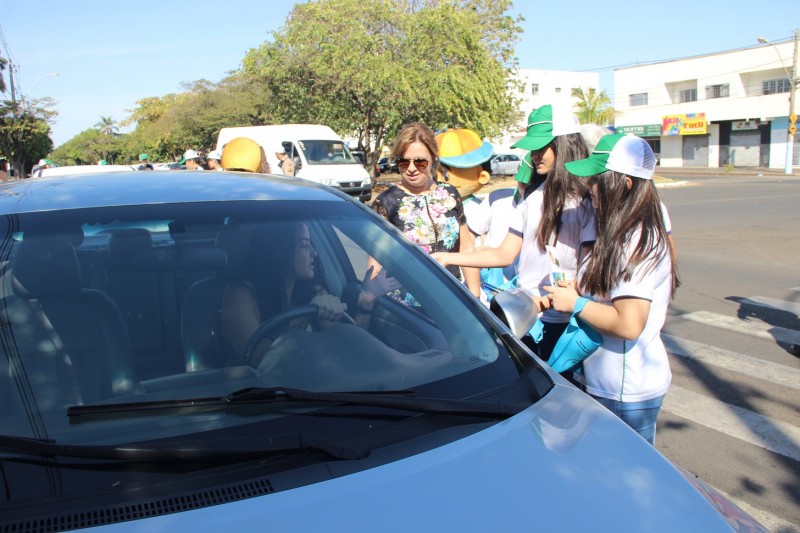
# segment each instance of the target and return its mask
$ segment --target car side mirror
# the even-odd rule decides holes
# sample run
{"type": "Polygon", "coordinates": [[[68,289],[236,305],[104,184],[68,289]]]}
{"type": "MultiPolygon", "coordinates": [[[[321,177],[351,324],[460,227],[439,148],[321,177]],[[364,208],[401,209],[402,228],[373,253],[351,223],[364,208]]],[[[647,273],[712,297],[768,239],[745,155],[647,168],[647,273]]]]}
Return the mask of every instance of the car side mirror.
{"type": "Polygon", "coordinates": [[[490,302],[490,309],[511,331],[514,336],[520,339],[528,333],[538,317],[538,311],[534,303],[533,297],[523,289],[519,288],[498,292],[490,302]]]}

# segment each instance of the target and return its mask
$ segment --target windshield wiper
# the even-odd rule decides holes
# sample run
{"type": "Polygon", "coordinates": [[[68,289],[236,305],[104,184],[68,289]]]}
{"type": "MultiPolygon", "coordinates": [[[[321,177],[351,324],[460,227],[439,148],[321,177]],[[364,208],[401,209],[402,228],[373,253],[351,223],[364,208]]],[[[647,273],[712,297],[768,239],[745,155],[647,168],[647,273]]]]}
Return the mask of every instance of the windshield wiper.
{"type": "Polygon", "coordinates": [[[327,403],[381,407],[436,414],[446,414],[494,419],[504,419],[517,414],[529,404],[512,405],[500,402],[420,397],[413,396],[413,391],[319,392],[287,388],[255,388],[241,389],[223,397],[164,400],[110,404],[97,404],[72,406],[67,409],[67,416],[73,419],[80,416],[179,408],[201,408],[252,404],[298,402],[327,403]]]}
{"type": "Polygon", "coordinates": [[[203,446],[185,446],[175,447],[168,445],[147,446],[127,445],[108,446],[61,444],[51,440],[38,439],[4,435],[0,435],[0,448],[27,455],[44,456],[56,456],[105,460],[139,461],[147,462],[194,461],[225,460],[244,460],[291,452],[314,451],[321,451],[336,459],[353,460],[366,458],[369,454],[369,450],[346,446],[317,434],[307,433],[291,433],[247,438],[248,447],[244,448],[221,446],[217,447],[203,446]]]}

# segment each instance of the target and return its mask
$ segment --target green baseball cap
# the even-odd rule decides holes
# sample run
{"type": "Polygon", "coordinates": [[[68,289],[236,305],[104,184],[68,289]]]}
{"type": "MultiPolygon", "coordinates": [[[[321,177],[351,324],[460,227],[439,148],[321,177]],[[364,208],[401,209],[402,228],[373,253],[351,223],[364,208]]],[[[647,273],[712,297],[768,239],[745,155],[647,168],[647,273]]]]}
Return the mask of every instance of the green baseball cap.
{"type": "Polygon", "coordinates": [[[140,153],[139,159],[142,161],[147,160],[149,159],[147,154],[146,153],[142,153],[141,155],[140,153]]]}
{"type": "Polygon", "coordinates": [[[565,163],[566,169],[575,176],[587,177],[595,175],[611,170],[630,176],[648,180],[652,180],[656,164],[656,158],[649,144],[642,138],[628,134],[617,133],[606,135],[601,138],[588,158],[565,163]]]}
{"type": "Polygon", "coordinates": [[[530,183],[533,170],[532,168],[531,155],[529,151],[522,159],[522,163],[519,168],[515,176],[515,180],[522,183],[526,184],[530,183]]]}
{"type": "Polygon", "coordinates": [[[576,116],[563,105],[557,105],[547,104],[533,110],[528,118],[526,135],[510,147],[534,151],[545,147],[558,136],[581,132],[580,124],[576,116]]]}

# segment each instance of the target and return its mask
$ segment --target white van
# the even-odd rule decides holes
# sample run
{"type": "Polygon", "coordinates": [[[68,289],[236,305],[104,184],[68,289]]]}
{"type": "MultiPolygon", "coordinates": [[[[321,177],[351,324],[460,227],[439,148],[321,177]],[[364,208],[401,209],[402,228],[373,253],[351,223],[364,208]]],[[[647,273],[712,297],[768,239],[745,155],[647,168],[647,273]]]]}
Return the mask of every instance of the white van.
{"type": "Polygon", "coordinates": [[[275,154],[276,147],[283,147],[295,163],[295,176],[338,188],[365,203],[371,198],[372,190],[371,178],[368,172],[350,152],[345,142],[328,126],[308,124],[283,124],[275,125],[221,128],[215,149],[222,151],[226,143],[237,137],[247,137],[259,143],[264,149],[271,168],[277,173],[279,162],[275,154]]]}

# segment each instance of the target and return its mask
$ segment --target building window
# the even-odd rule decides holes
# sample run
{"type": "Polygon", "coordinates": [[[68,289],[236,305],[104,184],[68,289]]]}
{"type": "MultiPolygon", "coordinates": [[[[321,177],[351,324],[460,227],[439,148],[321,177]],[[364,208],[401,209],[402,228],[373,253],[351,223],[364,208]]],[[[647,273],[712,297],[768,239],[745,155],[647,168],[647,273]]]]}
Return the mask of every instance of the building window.
{"type": "Polygon", "coordinates": [[[789,78],[785,78],[783,79],[767,80],[763,82],[763,95],[790,92],[791,88],[789,78]]]}
{"type": "Polygon", "coordinates": [[[629,94],[629,104],[631,107],[636,106],[643,106],[648,105],[648,93],[639,93],[635,94],[629,94]]]}
{"type": "Polygon", "coordinates": [[[706,86],[706,99],[729,97],[729,84],[722,84],[716,85],[706,86]]]}
{"type": "Polygon", "coordinates": [[[697,89],[693,88],[689,89],[680,90],[679,95],[679,99],[681,103],[697,101],[697,89]]]}
{"type": "Polygon", "coordinates": [[[539,94],[539,84],[533,83],[535,84],[531,84],[531,95],[535,96],[539,94]]]}
{"type": "Polygon", "coordinates": [[[561,89],[560,87],[556,87],[555,90],[556,93],[561,93],[561,89]]]}

